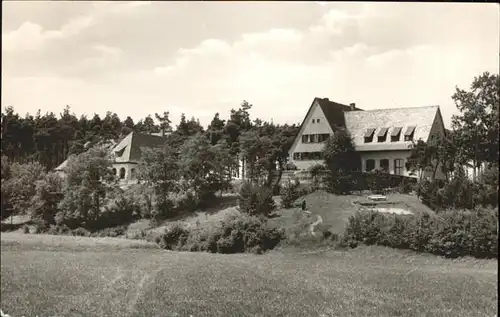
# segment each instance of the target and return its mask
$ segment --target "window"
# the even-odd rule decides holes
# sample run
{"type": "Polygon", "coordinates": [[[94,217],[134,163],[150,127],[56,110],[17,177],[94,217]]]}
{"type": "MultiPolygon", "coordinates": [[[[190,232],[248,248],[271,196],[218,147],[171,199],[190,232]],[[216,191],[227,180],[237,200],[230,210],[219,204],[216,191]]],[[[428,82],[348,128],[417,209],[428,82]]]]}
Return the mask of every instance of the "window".
{"type": "Polygon", "coordinates": [[[394,166],[395,174],[398,175],[403,175],[403,159],[395,159],[394,162],[394,166]]]}
{"type": "Polygon", "coordinates": [[[316,119],[316,122],[319,123],[320,121],[320,119],[316,119]]]}
{"type": "Polygon", "coordinates": [[[296,160],[300,160],[300,153],[299,152],[295,152],[294,154],[293,152],[293,159],[296,160]]]}
{"type": "Polygon", "coordinates": [[[117,171],[116,168],[111,169],[113,170],[113,175],[117,176],[115,175],[117,175],[117,171]]]}
{"type": "Polygon", "coordinates": [[[389,128],[384,128],[380,129],[380,130],[377,135],[377,142],[385,142],[385,141],[387,138],[387,130],[389,130],[389,128]]]}
{"type": "Polygon", "coordinates": [[[302,135],[302,143],[309,143],[309,135],[302,135]]]}
{"type": "Polygon", "coordinates": [[[405,142],[406,141],[412,141],[414,136],[414,132],[416,127],[414,126],[410,126],[406,129],[404,137],[405,142]]]}
{"type": "Polygon", "coordinates": [[[123,168],[120,168],[120,179],[124,179],[125,177],[125,168],[121,167],[123,168]]]}
{"type": "Polygon", "coordinates": [[[313,137],[313,143],[319,143],[319,134],[314,134],[313,137]]]}
{"type": "Polygon", "coordinates": [[[380,168],[384,171],[388,172],[389,170],[389,160],[387,159],[381,159],[380,162],[380,168]]]}
{"type": "Polygon", "coordinates": [[[375,160],[371,159],[367,159],[369,160],[366,160],[366,171],[371,171],[375,169],[375,160]]]}
{"type": "Polygon", "coordinates": [[[312,152],[311,158],[314,160],[318,160],[322,159],[323,153],[321,152],[312,152]]]}
{"type": "Polygon", "coordinates": [[[323,142],[327,141],[328,137],[329,139],[329,134],[319,134],[319,141],[320,143],[323,142]]]}
{"type": "Polygon", "coordinates": [[[315,123],[315,119],[312,119],[312,123],[314,124],[315,123]]]}
{"type": "Polygon", "coordinates": [[[392,130],[391,135],[391,142],[398,142],[400,140],[400,136],[402,128],[403,127],[396,127],[392,130]]]}
{"type": "Polygon", "coordinates": [[[135,179],[136,177],[136,172],[135,168],[132,168],[131,171],[131,179],[135,179]]]}
{"type": "Polygon", "coordinates": [[[371,143],[373,141],[373,137],[375,130],[374,128],[370,128],[365,131],[364,139],[365,143],[371,143]]]}
{"type": "Polygon", "coordinates": [[[385,142],[387,138],[387,136],[388,128],[382,128],[379,132],[377,136],[378,136],[378,142],[385,142]]]}

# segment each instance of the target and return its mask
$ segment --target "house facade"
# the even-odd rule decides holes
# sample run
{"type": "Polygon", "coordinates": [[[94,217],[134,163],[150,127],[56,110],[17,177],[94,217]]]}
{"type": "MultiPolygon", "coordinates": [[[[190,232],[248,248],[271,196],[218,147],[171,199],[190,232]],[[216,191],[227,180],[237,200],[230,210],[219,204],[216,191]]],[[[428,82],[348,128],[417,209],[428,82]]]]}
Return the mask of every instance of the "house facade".
{"type": "MultiPolygon", "coordinates": [[[[393,174],[412,177],[419,177],[419,174],[413,175],[405,168],[406,159],[410,156],[412,142],[420,139],[427,142],[437,136],[444,136],[445,130],[441,114],[438,106],[388,109],[366,110],[356,108],[355,104],[345,105],[331,101],[326,98],[315,98],[312,103],[303,121],[299,131],[289,151],[290,161],[300,170],[306,170],[316,164],[322,163],[322,153],[326,140],[340,128],[346,129],[354,140],[355,148],[360,154],[362,163],[361,170],[365,172],[381,169],[393,174]]],[[[436,178],[444,178],[444,174],[438,169],[436,178]]],[[[425,171],[423,177],[428,177],[432,176],[432,171],[425,171]]]]}
{"type": "MultiPolygon", "coordinates": [[[[145,134],[136,132],[132,132],[127,135],[119,142],[117,144],[111,143],[107,145],[109,149],[112,160],[112,167],[115,175],[121,183],[125,184],[137,181],[137,166],[140,161],[143,149],[146,148],[162,147],[165,143],[165,133],[145,134]]],[[[63,178],[65,174],[65,169],[71,157],[70,157],[53,170],[63,178]]]]}
{"type": "Polygon", "coordinates": [[[131,132],[111,150],[113,158],[113,172],[121,182],[127,183],[137,181],[137,165],[139,164],[144,148],[152,148],[165,146],[165,134],[146,134],[135,132],[131,132]]]}

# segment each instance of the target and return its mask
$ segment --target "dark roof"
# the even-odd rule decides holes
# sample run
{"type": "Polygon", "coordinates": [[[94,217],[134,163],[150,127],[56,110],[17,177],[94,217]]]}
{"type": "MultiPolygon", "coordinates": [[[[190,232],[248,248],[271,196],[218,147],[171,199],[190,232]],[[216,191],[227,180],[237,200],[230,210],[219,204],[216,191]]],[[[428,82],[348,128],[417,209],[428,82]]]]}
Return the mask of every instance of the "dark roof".
{"type": "Polygon", "coordinates": [[[380,137],[382,137],[386,135],[387,133],[389,128],[385,127],[382,127],[377,136],[380,137]]]}
{"type": "Polygon", "coordinates": [[[140,161],[142,151],[140,150],[143,148],[149,148],[160,147],[165,144],[165,137],[160,136],[156,135],[144,134],[136,132],[131,132],[112,150],[115,155],[115,162],[136,162],[140,161]]]}
{"type": "Polygon", "coordinates": [[[414,126],[409,126],[409,128],[408,126],[404,135],[407,136],[411,135],[414,131],[416,127],[414,126]]]}
{"type": "Polygon", "coordinates": [[[374,133],[376,129],[374,128],[369,128],[367,129],[366,130],[366,131],[364,135],[365,138],[369,138],[372,137],[372,136],[374,133]]]}
{"type": "Polygon", "coordinates": [[[391,134],[392,137],[395,137],[399,135],[402,129],[402,127],[394,127],[391,134]]]}
{"type": "Polygon", "coordinates": [[[352,109],[351,106],[346,105],[331,101],[327,98],[320,98],[316,97],[313,102],[316,101],[319,105],[332,129],[335,127],[345,127],[345,122],[343,113],[346,111],[362,111],[362,109],[356,108],[352,109]]]}

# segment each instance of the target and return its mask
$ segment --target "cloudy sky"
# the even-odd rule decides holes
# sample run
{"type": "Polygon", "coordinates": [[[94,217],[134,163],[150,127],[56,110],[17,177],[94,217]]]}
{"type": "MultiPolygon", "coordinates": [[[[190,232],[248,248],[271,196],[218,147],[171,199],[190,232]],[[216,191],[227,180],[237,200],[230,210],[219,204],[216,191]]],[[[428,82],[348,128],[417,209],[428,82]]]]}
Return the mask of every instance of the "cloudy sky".
{"type": "Polygon", "coordinates": [[[455,109],[451,96],[455,87],[468,88],[473,78],[485,71],[499,73],[499,8],[498,4],[446,3],[385,3],[217,2],[27,2],[4,1],[2,25],[2,107],[12,105],[20,114],[51,111],[59,113],[68,103],[77,115],[115,111],[124,119],[127,114],[136,120],[156,112],[170,111],[174,124],[178,122],[181,113],[199,118],[205,126],[217,111],[226,119],[230,109],[238,107],[243,99],[253,104],[252,116],[281,123],[300,122],[315,96],[347,104],[353,102],[363,109],[440,105],[447,125],[455,109]]]}

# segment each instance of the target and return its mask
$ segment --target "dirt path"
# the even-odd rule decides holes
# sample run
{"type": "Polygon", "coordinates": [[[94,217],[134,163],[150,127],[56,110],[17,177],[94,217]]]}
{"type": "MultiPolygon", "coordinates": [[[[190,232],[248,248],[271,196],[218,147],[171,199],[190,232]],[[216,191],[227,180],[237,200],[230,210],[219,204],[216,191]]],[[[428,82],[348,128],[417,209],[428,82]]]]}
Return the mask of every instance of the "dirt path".
{"type": "Polygon", "coordinates": [[[317,219],[314,223],[310,225],[309,229],[311,234],[314,236],[316,236],[316,232],[314,231],[316,226],[323,222],[323,218],[319,215],[318,214],[317,219]]]}

